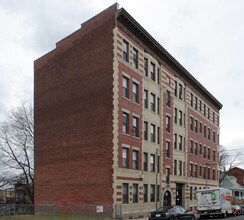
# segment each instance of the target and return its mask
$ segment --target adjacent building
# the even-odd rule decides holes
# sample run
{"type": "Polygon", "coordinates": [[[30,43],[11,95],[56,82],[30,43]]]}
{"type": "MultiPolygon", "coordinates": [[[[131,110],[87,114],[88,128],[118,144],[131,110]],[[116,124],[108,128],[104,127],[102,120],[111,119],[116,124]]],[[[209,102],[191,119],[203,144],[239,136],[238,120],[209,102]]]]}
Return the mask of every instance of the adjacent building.
{"type": "Polygon", "coordinates": [[[72,204],[106,204],[121,208],[122,213],[131,216],[144,215],[162,205],[179,204],[190,210],[195,210],[196,203],[194,193],[197,189],[218,186],[218,170],[219,114],[222,104],[210,93],[170,54],[125,10],[116,4],[82,24],[80,29],[58,42],[55,49],[35,61],[34,91],[35,127],[35,203],[54,203],[59,211],[68,211],[72,204]]]}

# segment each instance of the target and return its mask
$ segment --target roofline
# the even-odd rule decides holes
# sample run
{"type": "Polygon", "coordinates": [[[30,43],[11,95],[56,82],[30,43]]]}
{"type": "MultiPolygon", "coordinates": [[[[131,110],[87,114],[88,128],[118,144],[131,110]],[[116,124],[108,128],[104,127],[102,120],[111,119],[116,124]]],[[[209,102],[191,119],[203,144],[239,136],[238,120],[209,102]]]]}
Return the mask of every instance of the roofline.
{"type": "Polygon", "coordinates": [[[159,54],[164,58],[165,58],[168,63],[175,68],[180,71],[183,75],[185,77],[189,80],[193,82],[217,107],[220,110],[223,106],[212,94],[187,71],[178,61],[151,36],[134,18],[123,8],[122,8],[117,11],[117,19],[121,22],[128,25],[133,30],[138,34],[138,36],[148,43],[149,43],[152,48],[159,54]]]}

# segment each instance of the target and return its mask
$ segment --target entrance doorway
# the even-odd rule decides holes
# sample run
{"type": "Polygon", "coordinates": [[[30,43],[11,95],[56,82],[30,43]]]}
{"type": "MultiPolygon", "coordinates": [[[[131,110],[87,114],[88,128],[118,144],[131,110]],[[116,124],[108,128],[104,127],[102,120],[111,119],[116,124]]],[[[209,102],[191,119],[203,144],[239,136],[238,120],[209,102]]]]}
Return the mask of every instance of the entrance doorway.
{"type": "Polygon", "coordinates": [[[176,205],[178,205],[182,206],[183,204],[182,203],[183,189],[183,184],[176,184],[176,205]]]}
{"type": "Polygon", "coordinates": [[[171,206],[172,205],[171,202],[171,195],[170,191],[166,190],[168,191],[165,191],[163,198],[163,206],[171,206]]]}

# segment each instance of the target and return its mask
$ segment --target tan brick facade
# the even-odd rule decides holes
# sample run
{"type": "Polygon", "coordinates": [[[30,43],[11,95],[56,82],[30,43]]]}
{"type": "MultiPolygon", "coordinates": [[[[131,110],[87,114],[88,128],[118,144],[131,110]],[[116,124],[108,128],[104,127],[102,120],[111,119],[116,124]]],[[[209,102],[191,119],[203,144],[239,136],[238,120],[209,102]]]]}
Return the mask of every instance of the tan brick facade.
{"type": "Polygon", "coordinates": [[[60,211],[69,211],[72,203],[92,204],[122,204],[122,213],[131,216],[145,215],[150,211],[162,205],[179,204],[190,209],[195,209],[194,191],[200,188],[218,185],[217,166],[217,158],[219,127],[219,111],[222,105],[201,85],[130,16],[123,8],[118,10],[116,4],[109,8],[83,24],[80,29],[63,40],[57,43],[56,49],[35,61],[35,199],[36,204],[54,202],[60,211]],[[205,146],[206,152],[206,159],[203,154],[205,146]],[[203,169],[207,178],[203,178],[203,169]],[[206,138],[204,133],[206,128],[206,138]]]}

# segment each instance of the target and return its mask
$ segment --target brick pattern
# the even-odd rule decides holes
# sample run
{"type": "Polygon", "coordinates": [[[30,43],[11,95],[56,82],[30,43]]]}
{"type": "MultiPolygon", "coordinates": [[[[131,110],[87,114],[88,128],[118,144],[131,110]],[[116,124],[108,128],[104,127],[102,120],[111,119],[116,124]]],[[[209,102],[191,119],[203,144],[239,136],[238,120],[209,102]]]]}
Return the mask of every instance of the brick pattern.
{"type": "Polygon", "coordinates": [[[113,29],[115,25],[115,18],[116,4],[83,24],[80,29],[57,44],[57,48],[45,56],[35,61],[35,139],[35,203],[56,203],[60,209],[65,210],[71,203],[95,203],[112,204],[112,172],[112,137],[112,92],[113,80],[112,76],[113,70],[113,29]]]}

